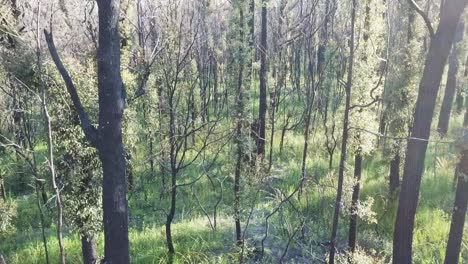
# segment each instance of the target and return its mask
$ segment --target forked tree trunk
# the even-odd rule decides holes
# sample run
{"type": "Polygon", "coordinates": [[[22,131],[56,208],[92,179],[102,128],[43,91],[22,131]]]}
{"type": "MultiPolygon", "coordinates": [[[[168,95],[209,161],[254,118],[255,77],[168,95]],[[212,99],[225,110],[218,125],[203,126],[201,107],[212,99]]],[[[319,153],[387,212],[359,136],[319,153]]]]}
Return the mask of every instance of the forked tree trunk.
{"type": "Polygon", "coordinates": [[[53,42],[52,34],[45,32],[46,38],[51,56],[66,85],[67,90],[72,100],[80,119],[80,124],[86,137],[98,151],[103,170],[102,196],[103,208],[104,244],[104,262],[112,264],[126,264],[130,263],[128,229],[128,213],[126,173],[126,164],[122,139],[122,122],[125,103],[125,96],[123,84],[120,73],[120,43],[119,24],[120,0],[97,0],[99,21],[99,35],[97,55],[98,89],[99,115],[98,129],[93,126],[84,110],[72,80],[62,63],[53,42]]]}
{"type": "Polygon", "coordinates": [[[394,232],[393,247],[393,264],[412,264],[412,243],[415,215],[418,202],[420,185],[422,176],[424,169],[424,161],[428,143],[426,140],[429,138],[431,125],[438,91],[446,61],[451,48],[458,22],[468,2],[468,0],[452,0],[446,2],[439,24],[436,34],[432,38],[426,58],[425,65],[422,78],[420,83],[418,96],[414,113],[414,120],[411,132],[411,140],[409,140],[405,157],[405,165],[394,232]]]}

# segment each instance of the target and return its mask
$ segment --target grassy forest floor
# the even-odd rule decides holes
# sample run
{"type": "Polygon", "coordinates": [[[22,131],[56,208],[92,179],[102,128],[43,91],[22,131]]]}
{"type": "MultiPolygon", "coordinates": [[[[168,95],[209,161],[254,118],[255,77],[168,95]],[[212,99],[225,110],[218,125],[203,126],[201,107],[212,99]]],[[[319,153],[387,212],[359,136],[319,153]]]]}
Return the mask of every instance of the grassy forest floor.
{"type": "MultiPolygon", "coordinates": [[[[243,250],[235,246],[234,235],[234,222],[232,216],[231,168],[222,166],[229,157],[229,150],[218,159],[219,170],[215,173],[224,185],[222,195],[219,188],[214,190],[207,187],[212,185],[205,176],[194,184],[179,188],[177,215],[173,230],[176,249],[175,263],[237,263],[241,254],[247,262],[277,263],[281,260],[288,263],[323,263],[326,258],[326,246],[330,236],[334,201],[336,193],[336,174],[328,171],[328,157],[323,155],[320,132],[314,132],[307,162],[309,180],[299,201],[296,194],[289,202],[280,202],[295,190],[300,178],[303,137],[302,133],[290,133],[286,135],[284,153],[278,154],[280,131],[275,135],[274,165],[270,173],[264,176],[246,180],[243,199],[243,228],[246,242],[243,250]],[[276,208],[277,212],[268,218],[268,236],[265,237],[266,219],[276,208]],[[259,259],[263,239],[265,251],[263,259],[259,259]]],[[[457,152],[452,146],[441,143],[430,143],[426,163],[426,169],[422,183],[414,239],[414,263],[442,263],[450,224],[450,213],[452,209],[454,189],[453,181],[457,152]]],[[[366,217],[359,221],[358,232],[359,252],[355,263],[389,263],[391,255],[392,236],[396,203],[388,194],[388,162],[379,155],[374,154],[364,157],[361,201],[368,201],[372,205],[366,217]]],[[[136,157],[134,162],[136,183],[129,196],[130,216],[130,235],[132,263],[167,263],[164,225],[164,209],[168,202],[160,193],[160,179],[148,176],[138,163],[145,163],[145,158],[136,157]]],[[[17,231],[0,242],[0,251],[6,258],[8,264],[44,263],[44,256],[38,210],[30,200],[33,196],[11,197],[18,202],[18,217],[13,221],[17,231]]],[[[65,231],[65,246],[67,263],[81,263],[81,247],[79,237],[70,230],[65,231]]],[[[58,249],[52,217],[54,209],[48,211],[47,235],[51,262],[55,264],[58,260],[58,249]]],[[[348,217],[344,211],[340,217],[339,246],[342,250],[347,243],[348,217]]],[[[199,171],[195,165],[180,174],[179,183],[198,178],[199,171]]],[[[101,234],[97,240],[97,249],[101,256],[103,251],[103,238],[101,234]]],[[[462,244],[462,259],[468,259],[468,245],[462,244]]],[[[454,119],[454,132],[461,122],[461,117],[454,119]]],[[[339,154],[337,150],[333,168],[337,168],[339,154]]],[[[340,257],[344,264],[346,257],[341,249],[340,257]]],[[[352,171],[353,163],[349,162],[347,171],[352,171]]],[[[344,198],[349,200],[350,192],[346,190],[344,198]]],[[[352,152],[347,160],[352,160],[352,152]]],[[[348,172],[346,178],[351,178],[348,172]]]]}

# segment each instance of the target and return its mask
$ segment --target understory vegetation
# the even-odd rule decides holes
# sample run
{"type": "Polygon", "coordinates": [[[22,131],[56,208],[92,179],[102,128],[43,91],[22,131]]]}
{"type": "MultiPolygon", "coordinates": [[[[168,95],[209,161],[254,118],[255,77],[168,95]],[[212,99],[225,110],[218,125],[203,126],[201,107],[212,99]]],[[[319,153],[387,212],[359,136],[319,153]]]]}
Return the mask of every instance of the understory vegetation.
{"type": "Polygon", "coordinates": [[[67,263],[103,264],[156,263],[329,263],[384,264],[464,263],[468,258],[468,236],[465,216],[468,208],[468,84],[467,0],[422,1],[342,0],[32,0],[0,0],[0,264],[67,263]]]}

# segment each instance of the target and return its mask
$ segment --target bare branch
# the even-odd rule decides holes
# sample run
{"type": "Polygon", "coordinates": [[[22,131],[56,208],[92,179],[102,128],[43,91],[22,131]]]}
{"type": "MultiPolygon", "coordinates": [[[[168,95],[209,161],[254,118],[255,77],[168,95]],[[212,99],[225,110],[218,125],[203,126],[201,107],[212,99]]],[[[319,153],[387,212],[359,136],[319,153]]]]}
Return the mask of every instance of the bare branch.
{"type": "Polygon", "coordinates": [[[381,101],[380,97],[379,96],[375,97],[374,96],[373,94],[375,90],[379,87],[382,82],[382,80],[384,76],[387,71],[387,67],[386,65],[384,70],[382,70],[382,71],[378,81],[376,85],[370,92],[370,96],[372,99],[372,101],[368,103],[359,105],[351,105],[349,109],[351,110],[355,108],[366,108],[376,103],[381,101]]]}
{"type": "Polygon", "coordinates": [[[65,83],[68,92],[72,100],[74,106],[79,116],[80,121],[82,129],[86,137],[91,143],[94,147],[98,147],[98,131],[90,122],[81,103],[80,99],[77,93],[76,89],[70,76],[68,72],[64,66],[59,56],[54,43],[53,38],[52,32],[48,32],[44,29],[44,33],[48,48],[52,58],[57,68],[65,83]]]}
{"type": "Polygon", "coordinates": [[[423,19],[427,27],[430,34],[431,38],[435,35],[434,30],[428,16],[427,15],[417,4],[414,0],[408,0],[409,3],[412,7],[423,19]]]}

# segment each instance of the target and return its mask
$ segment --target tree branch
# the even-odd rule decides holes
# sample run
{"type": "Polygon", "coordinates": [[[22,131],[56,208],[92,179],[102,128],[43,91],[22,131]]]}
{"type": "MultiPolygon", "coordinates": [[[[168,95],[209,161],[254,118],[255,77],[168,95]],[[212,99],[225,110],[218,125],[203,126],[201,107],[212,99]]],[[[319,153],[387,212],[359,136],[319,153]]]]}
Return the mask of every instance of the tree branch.
{"type": "Polygon", "coordinates": [[[415,1],[416,0],[408,0],[409,3],[412,7],[423,19],[428,29],[431,38],[435,35],[434,30],[432,26],[431,22],[428,17],[423,10],[419,7],[415,1]]]}
{"type": "Polygon", "coordinates": [[[53,40],[52,32],[47,32],[47,30],[43,30],[50,54],[57,68],[65,83],[65,85],[70,96],[74,106],[79,116],[81,127],[86,137],[91,143],[94,147],[98,147],[98,131],[90,122],[81,103],[80,99],[77,93],[76,89],[70,76],[63,64],[59,56],[53,40]]]}
{"type": "MultiPolygon", "coordinates": [[[[137,99],[142,96],[148,93],[147,83],[149,79],[149,77],[151,73],[151,69],[158,55],[164,48],[161,48],[157,50],[157,46],[155,46],[151,54],[149,63],[145,62],[143,73],[140,74],[140,84],[138,88],[132,98],[128,99],[128,103],[129,105],[137,99]]],[[[158,82],[157,85],[161,85],[158,82]]]]}
{"type": "Polygon", "coordinates": [[[362,108],[366,108],[376,103],[381,101],[380,97],[379,96],[375,97],[374,96],[373,94],[375,90],[379,87],[382,81],[383,77],[387,71],[387,66],[384,67],[386,68],[382,71],[378,81],[376,85],[370,92],[370,96],[372,99],[372,101],[366,104],[349,106],[351,107],[348,109],[351,110],[358,107],[362,109],[362,108]]]}

